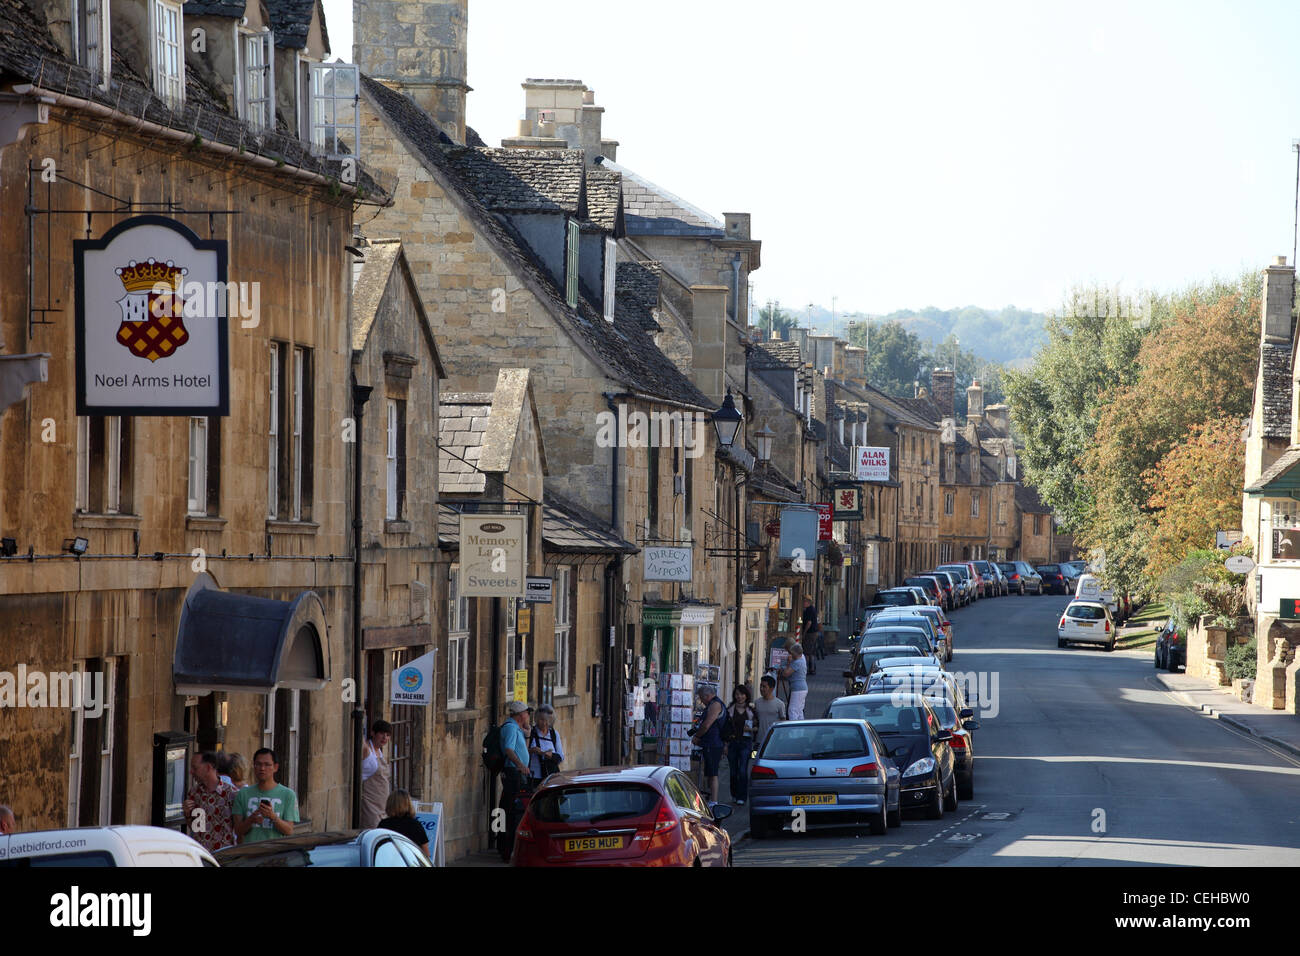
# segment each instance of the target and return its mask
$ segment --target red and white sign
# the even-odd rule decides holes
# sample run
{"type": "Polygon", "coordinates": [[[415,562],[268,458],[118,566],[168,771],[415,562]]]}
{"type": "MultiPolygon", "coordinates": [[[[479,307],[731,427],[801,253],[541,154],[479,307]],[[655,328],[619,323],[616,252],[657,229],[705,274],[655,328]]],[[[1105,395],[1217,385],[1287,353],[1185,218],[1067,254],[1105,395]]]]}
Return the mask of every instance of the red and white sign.
{"type": "Polygon", "coordinates": [[[817,503],[815,506],[818,512],[818,541],[828,541],[832,539],[832,527],[833,519],[831,503],[817,503]]]}
{"type": "Polygon", "coordinates": [[[854,449],[854,455],[856,471],[856,479],[860,481],[888,481],[890,477],[889,447],[859,446],[854,449]]]}

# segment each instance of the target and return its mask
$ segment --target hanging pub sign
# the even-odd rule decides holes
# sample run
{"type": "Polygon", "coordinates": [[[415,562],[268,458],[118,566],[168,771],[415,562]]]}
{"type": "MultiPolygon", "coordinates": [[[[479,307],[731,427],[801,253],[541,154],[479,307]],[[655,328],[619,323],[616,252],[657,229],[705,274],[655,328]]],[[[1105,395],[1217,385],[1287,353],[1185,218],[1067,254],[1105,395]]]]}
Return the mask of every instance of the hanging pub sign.
{"type": "Polygon", "coordinates": [[[649,581],[690,583],[692,579],[693,571],[693,550],[689,547],[645,547],[645,563],[644,580],[649,581]]]}
{"type": "Polygon", "coordinates": [[[466,597],[524,597],[526,592],[526,515],[466,514],[460,514],[460,595],[466,597]]]}
{"type": "MultiPolygon", "coordinates": [[[[78,415],[186,416],[224,416],[229,414],[228,323],[227,242],[201,239],[183,224],[167,217],[144,214],[117,224],[98,239],[74,240],[76,367],[76,410],[78,415]]],[[[239,308],[245,293],[236,289],[233,304],[239,308]]]]}
{"type": "Polygon", "coordinates": [[[854,448],[855,475],[858,481],[890,481],[889,455],[890,449],[886,447],[859,446],[854,448]]]}
{"type": "Polygon", "coordinates": [[[833,504],[829,503],[817,503],[815,506],[818,512],[818,542],[832,540],[833,526],[833,504]]]}
{"type": "Polygon", "coordinates": [[[835,521],[846,520],[858,520],[863,517],[862,498],[862,489],[858,484],[840,483],[833,486],[833,517],[835,521]]]}

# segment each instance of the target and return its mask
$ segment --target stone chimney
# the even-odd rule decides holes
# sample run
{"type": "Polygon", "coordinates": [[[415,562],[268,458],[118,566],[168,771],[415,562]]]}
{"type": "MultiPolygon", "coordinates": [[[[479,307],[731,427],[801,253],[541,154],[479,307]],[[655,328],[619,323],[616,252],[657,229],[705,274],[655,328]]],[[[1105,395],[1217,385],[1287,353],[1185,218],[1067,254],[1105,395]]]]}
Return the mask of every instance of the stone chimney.
{"type": "Polygon", "coordinates": [[[986,407],[984,411],[984,417],[989,427],[1002,437],[1009,437],[1009,406],[1005,404],[994,404],[986,407]]]}
{"type": "Polygon", "coordinates": [[[751,221],[752,217],[750,213],[724,213],[724,227],[727,239],[751,240],[751,221]]]}
{"type": "Polygon", "coordinates": [[[458,143],[465,143],[466,131],[467,59],[468,0],[423,0],[419,3],[407,3],[396,0],[353,0],[354,47],[353,62],[374,79],[405,94],[432,116],[442,131],[458,143]]]}
{"type": "Polygon", "coordinates": [[[1286,265],[1286,256],[1276,256],[1274,263],[1265,268],[1262,308],[1262,342],[1286,343],[1292,338],[1292,319],[1291,314],[1294,301],[1295,269],[1286,265]]]}
{"type": "Polygon", "coordinates": [[[695,285],[691,287],[692,303],[692,374],[695,385],[716,405],[721,405],[726,393],[725,382],[726,303],[728,291],[726,286],[706,285],[695,285]]]}
{"type": "Polygon", "coordinates": [[[525,118],[519,121],[518,135],[502,140],[502,147],[532,149],[583,149],[586,165],[593,166],[596,156],[603,155],[614,161],[618,145],[616,141],[602,139],[602,120],[604,108],[595,104],[595,93],[579,80],[528,78],[521,84],[525,92],[525,118]]]}
{"type": "Polygon", "coordinates": [[[952,369],[942,368],[935,368],[931,374],[931,390],[934,402],[945,417],[955,417],[955,374],[952,369]]]}
{"type": "Polygon", "coordinates": [[[975,378],[972,385],[967,388],[968,406],[967,420],[979,421],[983,419],[984,406],[983,401],[983,390],[979,380],[975,378]]]}

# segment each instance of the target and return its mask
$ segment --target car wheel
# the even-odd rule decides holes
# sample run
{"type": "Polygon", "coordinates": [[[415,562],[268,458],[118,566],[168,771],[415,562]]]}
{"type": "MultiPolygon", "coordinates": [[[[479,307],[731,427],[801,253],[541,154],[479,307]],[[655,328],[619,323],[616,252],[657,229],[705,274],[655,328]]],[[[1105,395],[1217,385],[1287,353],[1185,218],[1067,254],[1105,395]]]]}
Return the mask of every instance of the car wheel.
{"type": "Polygon", "coordinates": [[[871,817],[868,824],[871,834],[875,836],[885,835],[888,825],[886,810],[882,807],[881,811],[871,817]]]}
{"type": "Polygon", "coordinates": [[[1065,648],[1067,645],[1067,641],[1062,638],[1058,638],[1058,645],[1057,643],[1058,648],[1065,648]]]}
{"type": "Polygon", "coordinates": [[[702,867],[702,863],[697,855],[691,866],[693,867],[702,867]]]}
{"type": "Polygon", "coordinates": [[[968,801],[974,799],[973,770],[968,780],[959,787],[958,792],[959,799],[968,801]]]}
{"type": "Polygon", "coordinates": [[[769,830],[767,821],[765,817],[751,815],[750,822],[750,838],[756,841],[766,840],[771,834],[769,830]]]}
{"type": "Polygon", "coordinates": [[[893,810],[887,810],[886,815],[887,826],[895,828],[900,827],[902,822],[901,803],[899,807],[893,810]]]}
{"type": "Polygon", "coordinates": [[[1115,649],[1115,640],[1112,638],[1111,642],[1104,646],[1104,650],[1107,652],[1113,652],[1115,649]]]}
{"type": "Polygon", "coordinates": [[[944,798],[941,792],[938,779],[937,779],[933,797],[926,807],[926,815],[928,819],[937,820],[942,818],[944,811],[944,798]]]}
{"type": "Polygon", "coordinates": [[[1165,669],[1166,665],[1160,648],[1158,646],[1154,655],[1154,665],[1155,669],[1165,669]]]}
{"type": "Polygon", "coordinates": [[[1176,659],[1167,652],[1166,655],[1166,667],[1167,671],[1175,673],[1177,672],[1180,666],[1176,659]]]}
{"type": "Polygon", "coordinates": [[[958,808],[959,800],[956,781],[956,775],[954,771],[950,785],[948,794],[945,799],[944,806],[944,810],[950,812],[955,812],[958,808]]]}

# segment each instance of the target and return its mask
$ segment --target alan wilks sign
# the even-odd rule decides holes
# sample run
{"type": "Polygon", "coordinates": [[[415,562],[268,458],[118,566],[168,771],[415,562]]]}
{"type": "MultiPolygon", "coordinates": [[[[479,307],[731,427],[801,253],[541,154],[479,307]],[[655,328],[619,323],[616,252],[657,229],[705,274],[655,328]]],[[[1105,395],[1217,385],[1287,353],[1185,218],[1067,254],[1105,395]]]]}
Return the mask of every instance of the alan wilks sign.
{"type": "Polygon", "coordinates": [[[859,481],[886,481],[890,480],[889,447],[858,446],[854,448],[855,456],[855,478],[859,481]]]}
{"type": "Polygon", "coordinates": [[[222,240],[202,240],[179,221],[147,214],[122,221],[98,239],[74,240],[76,344],[77,415],[222,416],[229,414],[227,315],[227,244],[222,240]]]}
{"type": "Polygon", "coordinates": [[[526,515],[460,514],[460,595],[466,597],[526,597],[526,515]]]}

